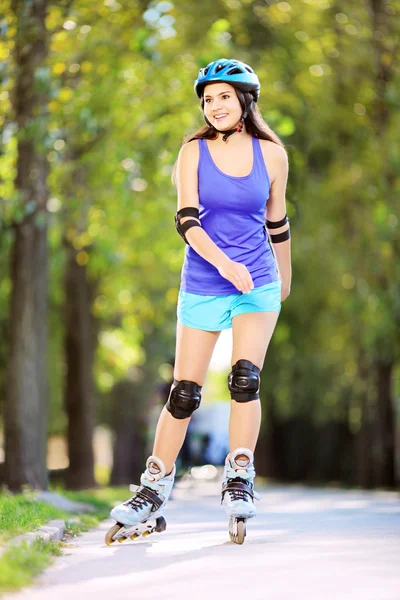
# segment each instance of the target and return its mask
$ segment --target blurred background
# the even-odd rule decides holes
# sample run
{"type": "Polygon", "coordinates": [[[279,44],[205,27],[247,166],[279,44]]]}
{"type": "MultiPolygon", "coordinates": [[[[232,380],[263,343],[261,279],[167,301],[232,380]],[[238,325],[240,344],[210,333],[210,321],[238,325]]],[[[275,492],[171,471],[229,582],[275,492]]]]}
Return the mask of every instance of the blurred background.
{"type": "MultiPolygon", "coordinates": [[[[25,485],[45,489],[53,477],[60,477],[71,490],[102,484],[137,482],[151,448],[154,426],[171,384],[175,343],[176,309],[184,244],[175,231],[176,193],[171,183],[171,172],[184,136],[204,122],[193,87],[199,68],[220,57],[236,58],[253,66],[261,82],[260,108],[264,118],[283,140],[289,156],[290,170],[287,199],[292,235],[293,282],[291,295],[284,303],[262,373],[263,424],[256,454],[257,474],[274,480],[393,488],[400,482],[400,140],[400,0],[292,0],[179,0],[173,1],[119,0],[1,0],[0,17],[0,482],[14,491],[25,485]]],[[[227,424],[230,403],[226,380],[230,370],[231,334],[225,331],[219,341],[204,390],[202,407],[196,412],[179,459],[180,470],[210,462],[220,465],[228,449],[227,424]]]]}

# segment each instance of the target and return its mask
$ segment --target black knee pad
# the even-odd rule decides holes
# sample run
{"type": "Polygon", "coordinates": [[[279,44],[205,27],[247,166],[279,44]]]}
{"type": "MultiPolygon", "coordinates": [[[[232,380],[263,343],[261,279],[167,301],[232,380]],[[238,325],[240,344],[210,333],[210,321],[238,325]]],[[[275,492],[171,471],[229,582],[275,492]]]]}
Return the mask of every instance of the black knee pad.
{"type": "Polygon", "coordinates": [[[190,417],[195,410],[199,407],[201,399],[201,394],[202,386],[200,386],[196,383],[191,381],[185,380],[180,381],[174,380],[173,387],[170,393],[166,406],[167,410],[171,413],[174,418],[181,419],[190,417]]]}
{"type": "Polygon", "coordinates": [[[232,367],[232,371],[228,377],[228,387],[231,395],[231,399],[240,402],[247,402],[259,399],[260,369],[250,361],[241,359],[232,367]]]}

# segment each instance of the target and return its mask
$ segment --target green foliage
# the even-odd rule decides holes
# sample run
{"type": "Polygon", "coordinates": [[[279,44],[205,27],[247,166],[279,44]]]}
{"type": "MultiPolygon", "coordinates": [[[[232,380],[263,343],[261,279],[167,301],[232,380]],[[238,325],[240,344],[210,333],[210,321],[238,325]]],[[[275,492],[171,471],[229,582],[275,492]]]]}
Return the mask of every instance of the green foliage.
{"type": "Polygon", "coordinates": [[[43,525],[52,519],[61,518],[65,515],[63,512],[42,501],[38,501],[34,499],[32,493],[28,492],[24,494],[13,495],[5,492],[0,494],[0,531],[3,539],[7,539],[23,533],[31,531],[43,525]]]}
{"type": "Polygon", "coordinates": [[[30,545],[26,541],[17,546],[11,547],[0,557],[0,593],[4,593],[16,590],[21,588],[32,582],[32,579],[49,566],[56,556],[60,556],[62,552],[59,544],[52,542],[47,542],[39,539],[30,545]]]}
{"type": "Polygon", "coordinates": [[[92,514],[81,514],[70,520],[65,513],[54,508],[44,502],[34,501],[29,492],[22,495],[0,494],[0,530],[2,534],[2,541],[9,541],[5,551],[0,558],[0,594],[26,586],[53,561],[54,557],[61,555],[65,542],[50,542],[38,539],[32,544],[23,542],[15,546],[10,545],[10,539],[19,534],[33,530],[55,518],[64,518],[66,523],[65,537],[66,541],[98,525],[99,521],[108,517],[111,506],[123,500],[126,495],[126,489],[105,487],[92,490],[87,490],[83,492],[68,492],[58,487],[56,491],[77,502],[83,502],[93,506],[96,511],[92,514]]]}
{"type": "MultiPolygon", "coordinates": [[[[117,486],[113,487],[105,486],[89,490],[80,491],[58,490],[61,493],[70,499],[74,501],[92,505],[96,510],[95,517],[103,519],[107,517],[112,507],[113,506],[123,501],[126,496],[127,492],[126,486],[117,486]]],[[[93,518],[93,515],[84,515],[92,518],[93,518]]],[[[85,522],[81,514],[80,519],[85,522]]]]}
{"type": "MultiPolygon", "coordinates": [[[[394,42],[399,32],[398,19],[384,19],[376,30],[367,0],[355,5],[344,1],[334,5],[324,0],[303,0],[296,3],[231,0],[192,2],[90,2],[74,2],[67,16],[55,3],[49,7],[50,56],[47,66],[36,75],[52,89],[45,146],[49,162],[51,271],[50,284],[52,431],[60,431],[65,426],[61,408],[64,370],[62,306],[65,239],[76,249],[78,264],[85,265],[97,288],[92,310],[100,328],[95,370],[97,387],[105,402],[114,383],[140,366],[150,382],[158,378],[158,366],[174,351],[175,311],[184,246],[172,226],[177,197],[169,179],[184,134],[200,126],[202,119],[192,85],[200,66],[220,56],[234,56],[250,63],[261,77],[261,113],[286,144],[290,165],[287,205],[292,227],[293,283],[291,296],[286,300],[266,361],[267,384],[262,394],[272,394],[280,418],[302,413],[317,421],[345,418],[355,431],[360,425],[359,399],[366,385],[373,402],[377,390],[371,367],[378,358],[400,363],[400,255],[398,227],[400,180],[398,132],[400,128],[400,82],[394,75],[400,52],[394,42]],[[363,360],[372,371],[366,381],[360,366],[363,360]]],[[[11,232],[3,228],[24,218],[35,207],[23,205],[14,190],[16,142],[10,99],[13,82],[12,52],[15,36],[14,18],[7,7],[2,25],[6,32],[0,43],[0,58],[7,63],[7,75],[0,97],[3,130],[0,162],[1,223],[0,236],[0,315],[6,315],[10,283],[7,274],[11,232]]],[[[2,336],[0,351],[0,392],[4,379],[6,343],[2,336]]]]}
{"type": "MultiPolygon", "coordinates": [[[[76,520],[66,520],[65,522],[66,528],[65,532],[65,536],[68,540],[69,537],[75,537],[88,530],[95,527],[99,524],[99,512],[96,516],[84,514],[80,515],[76,520]]],[[[108,508],[108,512],[105,510],[101,512],[102,519],[108,517],[109,510],[108,508]]]]}

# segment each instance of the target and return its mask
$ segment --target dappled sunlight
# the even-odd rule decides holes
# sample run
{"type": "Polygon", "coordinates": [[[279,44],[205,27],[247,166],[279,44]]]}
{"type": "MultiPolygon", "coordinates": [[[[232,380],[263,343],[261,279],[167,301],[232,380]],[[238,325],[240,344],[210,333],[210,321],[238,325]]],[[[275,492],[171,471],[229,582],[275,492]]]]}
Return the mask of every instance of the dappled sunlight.
{"type": "Polygon", "coordinates": [[[222,531],[216,531],[203,533],[201,531],[175,539],[161,540],[147,549],[147,554],[166,554],[171,555],[200,549],[222,544],[226,542],[226,532],[222,531]]]}
{"type": "MultiPolygon", "coordinates": [[[[27,523],[26,506],[8,503],[21,489],[34,509],[33,489],[60,503],[59,495],[89,498],[101,519],[120,501],[135,510],[160,503],[153,493],[166,494],[161,482],[129,499],[128,483],[139,484],[149,453],[157,453],[169,473],[175,461],[176,481],[156,534],[120,543],[113,538],[120,525],[109,519],[79,537],[75,532],[96,522],[76,511],[67,517],[64,553],[33,587],[20,595],[23,600],[113,599],[210,600],[248,596],[252,600],[360,600],[398,600],[400,596],[400,446],[399,157],[400,101],[399,0],[275,0],[135,0],[67,0],[60,2],[5,0],[0,22],[0,495],[8,509],[1,512],[0,587],[25,580],[18,568],[10,568],[7,583],[3,559],[16,527],[43,527],[47,512],[27,523]],[[190,277],[201,305],[208,294],[223,293],[233,262],[244,275],[247,269],[257,289],[265,279],[281,279],[285,299],[268,349],[263,328],[238,327],[220,332],[211,360],[205,344],[214,340],[222,322],[204,320],[202,333],[177,330],[177,310],[190,277]],[[208,99],[198,97],[199,69],[222,56],[251,64],[247,73],[218,71],[221,84],[248,88],[249,73],[257,73],[256,113],[265,121],[263,131],[253,129],[254,103],[243,106],[243,124],[228,138],[204,126],[208,99]],[[247,522],[247,537],[230,537],[221,497],[223,466],[232,445],[255,447],[257,515],[247,522]],[[247,420],[230,420],[232,384],[248,388],[250,379],[230,377],[232,354],[254,361],[264,353],[259,390],[262,418],[253,432],[247,420]],[[182,203],[199,207],[201,226],[186,245],[176,231],[173,218],[182,203]],[[182,407],[194,413],[164,440],[162,421],[154,444],[155,425],[169,398],[168,409],[182,407]],[[286,211],[293,231],[290,245],[276,243],[267,221],[281,219],[286,211]],[[206,149],[215,165],[231,164],[220,184],[203,170],[206,149]],[[190,384],[170,392],[175,377],[203,384],[195,402],[190,384]],[[257,150],[250,175],[236,177],[247,160],[251,142],[257,150]],[[249,185],[253,172],[261,176],[259,193],[249,185]],[[210,139],[188,141],[196,131],[210,139]]],[[[223,126],[238,98],[221,89],[212,121],[223,126]]],[[[246,494],[237,480],[223,497],[246,494]]],[[[240,516],[229,532],[245,535],[240,516]]],[[[147,522],[136,529],[149,534],[153,525],[147,522]]],[[[22,571],[31,559],[21,556],[22,571]]]]}

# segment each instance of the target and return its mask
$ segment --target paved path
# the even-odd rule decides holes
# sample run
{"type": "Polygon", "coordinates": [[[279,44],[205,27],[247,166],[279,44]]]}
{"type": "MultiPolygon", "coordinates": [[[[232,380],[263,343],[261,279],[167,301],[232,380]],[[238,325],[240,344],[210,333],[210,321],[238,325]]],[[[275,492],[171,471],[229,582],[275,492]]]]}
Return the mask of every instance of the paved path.
{"type": "Polygon", "coordinates": [[[189,483],[187,487],[176,488],[166,514],[168,525],[167,531],[135,542],[130,541],[108,547],[104,543],[104,534],[112,522],[104,522],[100,527],[77,538],[43,575],[35,586],[20,593],[4,596],[4,600],[168,600],[294,600],[400,600],[400,497],[394,493],[369,493],[365,492],[309,489],[301,487],[273,487],[263,490],[257,517],[248,523],[246,542],[241,546],[231,544],[227,532],[227,520],[219,503],[219,485],[214,482],[189,483]]]}

